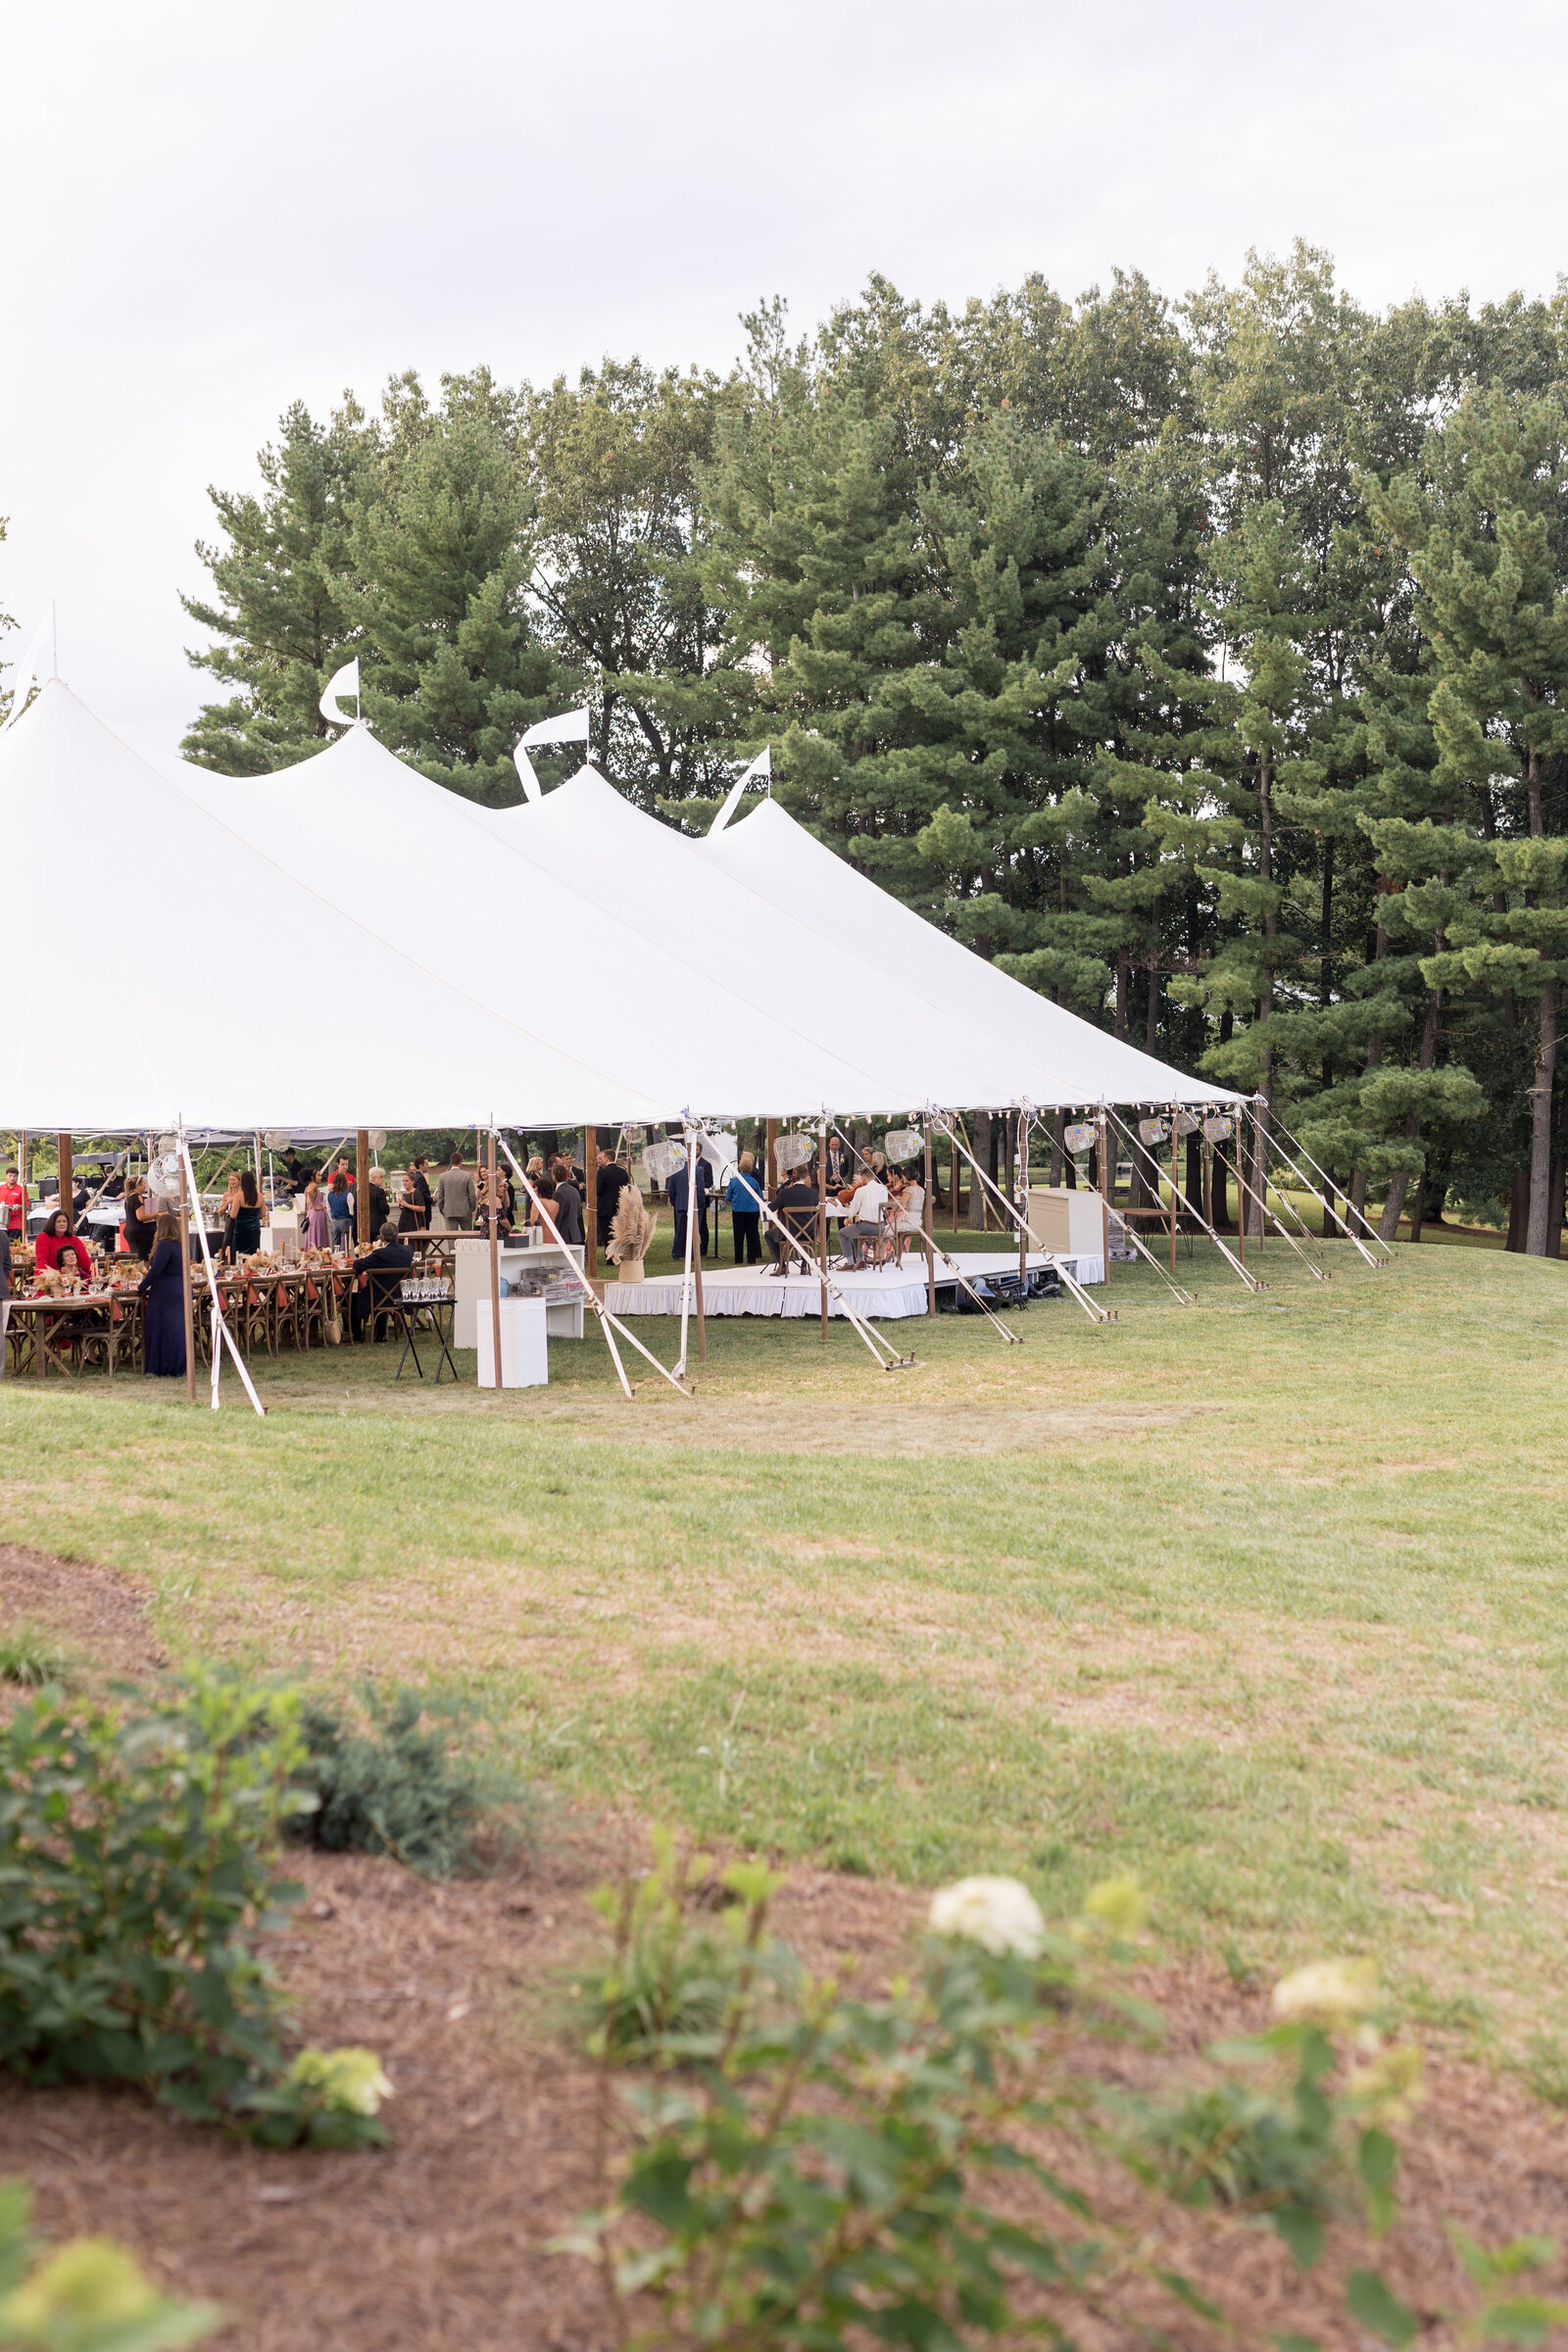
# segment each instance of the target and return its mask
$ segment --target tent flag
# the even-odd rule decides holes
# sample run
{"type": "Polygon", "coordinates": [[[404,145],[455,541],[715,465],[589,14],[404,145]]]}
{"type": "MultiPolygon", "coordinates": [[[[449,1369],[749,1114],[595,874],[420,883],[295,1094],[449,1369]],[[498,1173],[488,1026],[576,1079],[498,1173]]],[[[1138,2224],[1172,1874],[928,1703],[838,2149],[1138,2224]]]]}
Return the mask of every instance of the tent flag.
{"type": "Polygon", "coordinates": [[[357,656],[336,671],[323,690],[318,706],[322,716],[331,724],[342,726],[361,723],[361,693],[359,661],[357,656]],[[352,722],[338,706],[339,695],[354,697],[355,714],[352,722]]]}
{"type": "Polygon", "coordinates": [[[748,764],[744,767],[733,783],[710,830],[710,837],[716,836],[730,823],[748,783],[756,777],[771,778],[770,747],[766,747],[748,764]]]}
{"type": "Polygon", "coordinates": [[[538,721],[526,729],[519,741],[518,750],[579,740],[586,745],[589,740],[589,709],[585,706],[577,710],[538,721]]]}

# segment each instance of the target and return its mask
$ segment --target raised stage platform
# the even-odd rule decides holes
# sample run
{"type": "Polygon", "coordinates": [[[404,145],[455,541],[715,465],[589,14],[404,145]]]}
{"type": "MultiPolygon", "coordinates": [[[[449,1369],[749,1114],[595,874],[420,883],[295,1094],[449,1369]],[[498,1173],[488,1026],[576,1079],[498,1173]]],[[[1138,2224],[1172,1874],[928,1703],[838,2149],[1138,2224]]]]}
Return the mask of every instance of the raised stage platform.
{"type": "MultiPolygon", "coordinates": [[[[820,1312],[820,1278],[796,1271],[779,1278],[761,1267],[704,1267],[704,1309],[708,1317],[746,1315],[808,1318],[820,1312]]],[[[903,1265],[834,1273],[834,1282],[851,1299],[857,1312],[869,1318],[897,1319],[926,1314],[928,1301],[925,1259],[909,1252],[903,1265]]],[[[682,1272],[674,1267],[667,1273],[650,1274],[642,1284],[608,1283],[604,1303],[617,1316],[680,1315],[682,1295],[682,1272]]],[[[960,1251],[946,1260],[939,1249],[936,1271],[939,1301],[956,1294],[956,1265],[970,1280],[987,1273],[1017,1275],[1018,1251],[960,1251]]],[[[1058,1261],[1082,1284],[1095,1285],[1104,1280],[1102,1258],[1061,1254],[1058,1261]]],[[[1044,1253],[1030,1252],[1026,1262],[1030,1270],[1044,1269],[1051,1260],[1044,1253]]],[[[828,1298],[829,1316],[843,1313],[831,1290],[828,1298]]]]}

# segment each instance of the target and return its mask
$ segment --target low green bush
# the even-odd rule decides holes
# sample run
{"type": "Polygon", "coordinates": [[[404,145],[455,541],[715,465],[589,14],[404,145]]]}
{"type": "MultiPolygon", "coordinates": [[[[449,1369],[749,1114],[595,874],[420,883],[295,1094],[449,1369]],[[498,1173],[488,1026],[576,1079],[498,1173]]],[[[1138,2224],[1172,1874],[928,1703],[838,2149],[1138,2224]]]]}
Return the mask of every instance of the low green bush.
{"type": "Polygon", "coordinates": [[[296,1780],[305,1753],[296,1695],[217,1673],[196,1673],[155,1698],[104,1703],[48,1690],[20,1708],[0,1737],[0,2066],[38,2083],[87,2077],[134,2082],[193,2119],[229,2121],[279,2143],[305,2138],[351,2146],[385,2140],[384,2128],[351,2098],[326,2115],[319,2087],[299,2076],[283,2049],[284,2001],[258,1942],[302,1892],[274,1876],[281,1825],[313,1800],[296,1780]]]}
{"type": "Polygon", "coordinates": [[[36,1689],[67,1681],[75,1663],[73,1651],[54,1635],[27,1620],[0,1634],[0,1681],[36,1689]]]}
{"type": "MultiPolygon", "coordinates": [[[[869,2343],[956,2352],[982,2339],[1080,2341],[1082,2332],[1186,2342],[1194,2314],[1239,2342],[1315,2352],[1305,2337],[1261,2337],[1244,2301],[1223,2311],[1181,2260],[1194,2203],[1209,2205],[1212,2229],[1273,2227],[1303,2270],[1319,2257],[1325,2217],[1344,2209],[1380,2235],[1394,2220],[1397,2149],[1393,2132],[1415,2091],[1420,2053],[1377,2036],[1375,1974],[1362,1962],[1323,1962],[1277,1986],[1268,2033],[1209,2052],[1218,2084],[1165,2107],[1126,2096],[1126,2045],[1157,2041],[1160,2020],[1128,1989],[1143,1900],[1127,1881],[1095,1889],[1080,1920],[1053,1932],[1017,1881],[970,1879],[936,1895],[917,1976],[869,2000],[806,1975],[768,1931],[769,1873],[745,1863],[722,1874],[736,1906],[713,1921],[696,1902],[710,1866],[662,1841],[651,1873],[602,1896],[610,1948],[585,1984],[586,2047],[605,2073],[601,2203],[558,2247],[599,2267],[617,2343],[692,2352],[841,2352],[869,2343]],[[1123,2168],[1112,2217],[1102,2192],[1106,2163],[1123,2168]]],[[[1470,2309],[1445,2316],[1464,2341],[1540,2342],[1568,2313],[1519,2285],[1552,2251],[1535,2239],[1489,2252],[1451,2233],[1477,2290],[1470,2309]]],[[[1345,2300],[1359,2326],[1398,2348],[1421,2325],[1375,2270],[1350,2271],[1345,2300]]]]}
{"type": "Polygon", "coordinates": [[[526,1783],[499,1746],[493,1726],[484,1712],[461,1694],[367,1682],[347,1701],[313,1700],[302,1713],[301,1730],[306,1752],[296,1771],[296,1784],[316,1801],[290,1819],[290,1836],[325,1849],[387,1854],[433,1879],[477,1873],[511,1856],[532,1840],[532,1810],[526,1783]]]}

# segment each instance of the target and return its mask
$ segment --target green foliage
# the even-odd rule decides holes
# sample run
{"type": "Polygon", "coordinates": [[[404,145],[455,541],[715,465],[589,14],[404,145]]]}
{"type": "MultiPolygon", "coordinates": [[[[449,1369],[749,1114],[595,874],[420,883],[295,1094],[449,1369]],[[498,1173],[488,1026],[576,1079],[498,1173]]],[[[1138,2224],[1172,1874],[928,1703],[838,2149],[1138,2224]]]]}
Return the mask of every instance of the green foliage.
{"type": "Polygon", "coordinates": [[[235,2119],[286,2080],[281,1993],[256,1942],[299,1893],[273,1876],[280,1826],[309,1799],[294,1780],[304,1756],[296,1696],[217,1673],[194,1673],[166,1700],[115,1708],[47,1692],[19,1709],[0,1741],[0,2065],[35,2083],[91,2077],[135,2082],[194,2120],[235,2119]]]}
{"type": "Polygon", "coordinates": [[[475,1872],[517,1849],[531,1835],[531,1807],[526,1783],[498,1747],[488,1717],[458,1694],[368,1682],[346,1703],[310,1702],[300,1718],[304,1751],[295,1782],[314,1801],[291,1812],[288,1833],[297,1839],[331,1851],[354,1850],[391,1854],[411,1868],[437,1878],[475,1872]]]}
{"type": "Polygon", "coordinates": [[[0,1635],[0,1680],[28,1689],[65,1682],[74,1663],[74,1652],[54,1635],[31,1622],[24,1622],[0,1635]]]}
{"type": "Polygon", "coordinates": [[[132,2256],[110,2239],[83,2236],[50,2251],[27,2229],[30,2195],[23,2183],[0,2181],[0,2345],[29,2348],[29,2352],[170,2352],[205,2339],[222,2325],[226,2316],[220,2305],[164,2296],[147,2278],[132,2256]]]}

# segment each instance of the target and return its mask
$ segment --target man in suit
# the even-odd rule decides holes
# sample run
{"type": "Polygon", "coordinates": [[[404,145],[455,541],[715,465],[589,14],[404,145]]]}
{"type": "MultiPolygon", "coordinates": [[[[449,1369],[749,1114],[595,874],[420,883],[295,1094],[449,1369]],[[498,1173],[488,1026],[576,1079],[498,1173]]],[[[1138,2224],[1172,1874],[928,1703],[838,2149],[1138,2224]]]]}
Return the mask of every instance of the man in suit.
{"type": "Polygon", "coordinates": [[[612,1225],[622,1193],[631,1182],[628,1171],[613,1156],[607,1147],[599,1146],[596,1154],[596,1208],[598,1248],[602,1250],[608,1248],[612,1237],[612,1225]]]}
{"type": "Polygon", "coordinates": [[[388,1301],[414,1266],[414,1251],[390,1218],[382,1224],[377,1248],[354,1261],[355,1286],[351,1296],[351,1319],[353,1336],[358,1339],[367,1320],[374,1315],[373,1340],[380,1341],[385,1335],[388,1301]]]}
{"type": "MultiPolygon", "coordinates": [[[[692,1171],[683,1167],[669,1177],[667,1195],[674,1217],[673,1258],[683,1263],[685,1258],[688,1202],[693,1187],[692,1171]]],[[[699,1156],[696,1163],[695,1189],[700,1257],[706,1258],[709,1253],[708,1206],[711,1192],[711,1181],[707,1163],[699,1156]]]]}

